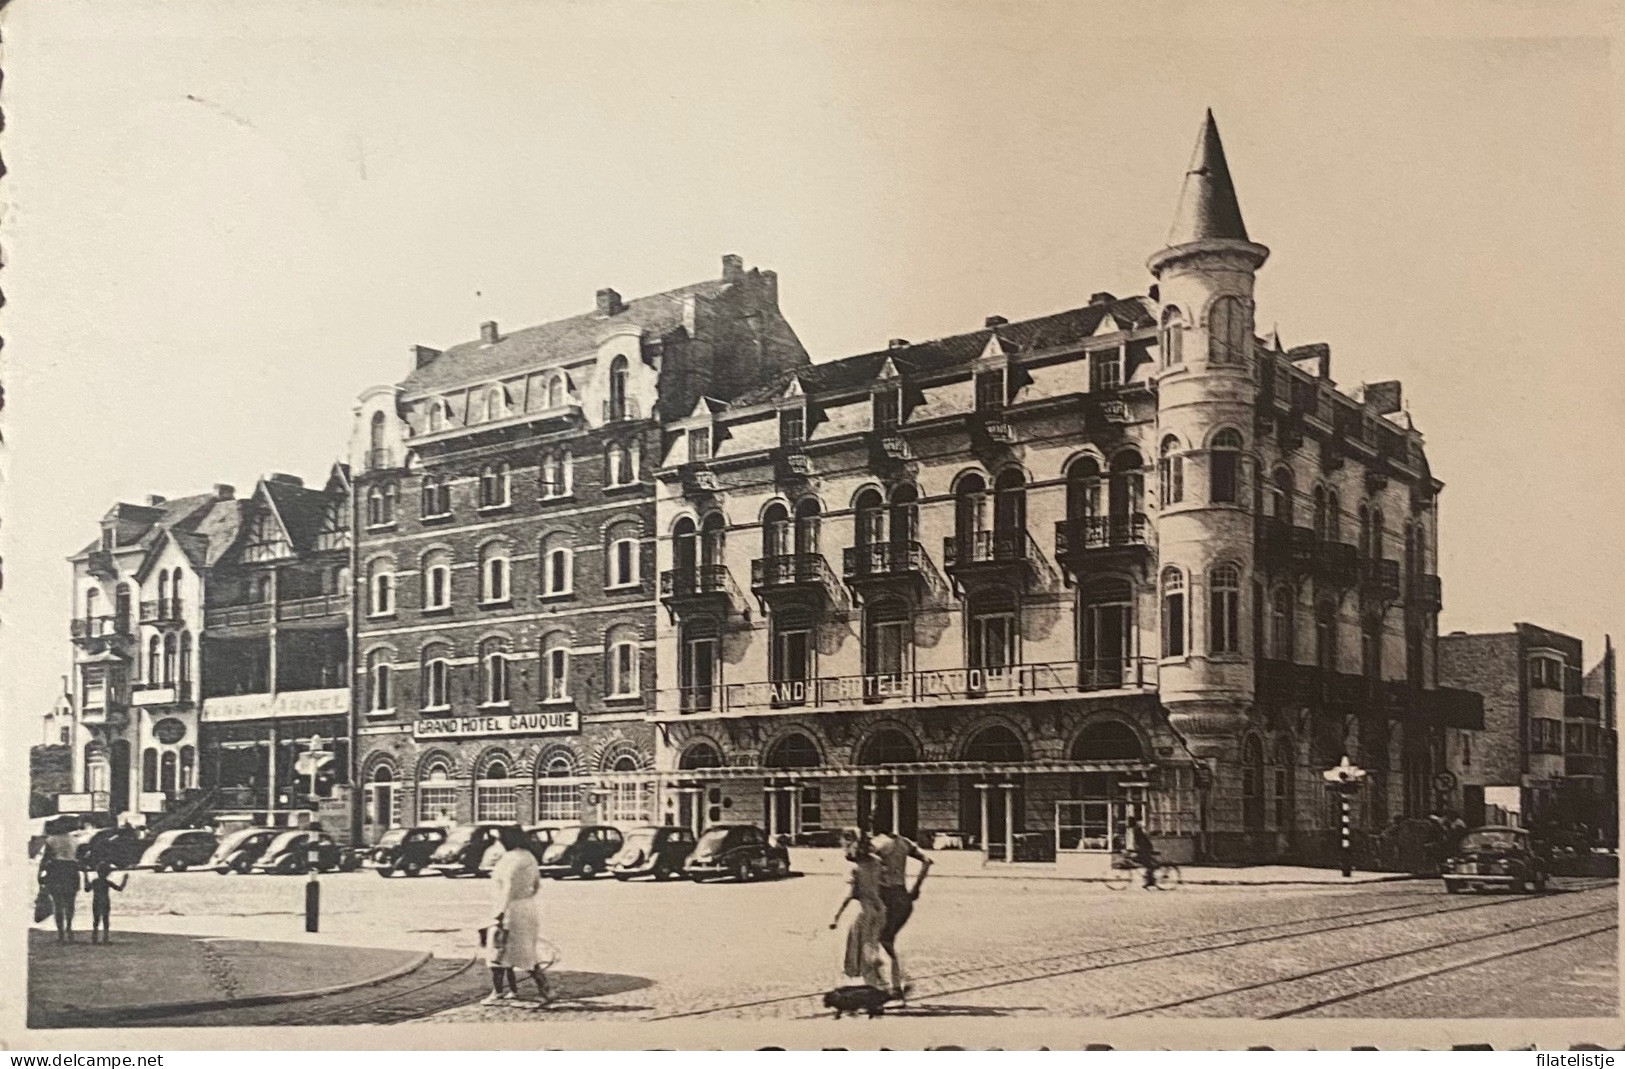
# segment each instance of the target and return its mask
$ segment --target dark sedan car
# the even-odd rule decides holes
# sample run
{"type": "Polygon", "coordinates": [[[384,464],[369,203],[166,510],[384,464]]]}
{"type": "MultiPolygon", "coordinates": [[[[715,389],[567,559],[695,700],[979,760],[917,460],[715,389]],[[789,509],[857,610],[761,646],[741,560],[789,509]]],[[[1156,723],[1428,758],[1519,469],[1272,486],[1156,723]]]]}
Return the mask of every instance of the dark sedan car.
{"type": "Polygon", "coordinates": [[[309,872],[311,851],[316,853],[316,867],[319,872],[328,872],[349,867],[347,854],[328,834],[319,831],[285,830],[268,845],[262,855],[251,866],[252,872],[278,874],[303,874],[309,872]]]}
{"type": "Polygon", "coordinates": [[[622,847],[608,862],[608,869],[616,879],[623,881],[642,876],[650,876],[660,881],[683,876],[683,864],[695,848],[696,838],[690,829],[677,827],[642,827],[627,832],[622,847]]]}
{"type": "Polygon", "coordinates": [[[1546,864],[1537,853],[1528,832],[1521,828],[1493,826],[1471,830],[1462,839],[1454,854],[1444,864],[1441,875],[1447,892],[1456,893],[1468,887],[1504,886],[1516,891],[1543,891],[1549,875],[1546,864]]]}
{"type": "Polygon", "coordinates": [[[428,866],[435,852],[447,838],[447,829],[437,826],[421,826],[412,828],[394,828],[387,832],[367,854],[363,865],[375,869],[382,878],[400,874],[411,877],[419,876],[428,866]]]}
{"type": "Polygon", "coordinates": [[[76,848],[76,859],[85,870],[94,870],[104,861],[119,869],[128,869],[137,866],[152,841],[140,830],[129,827],[112,827],[98,830],[76,848]]]}
{"type": "Polygon", "coordinates": [[[555,830],[551,841],[541,855],[539,867],[540,874],[558,879],[571,875],[584,879],[592,879],[605,870],[610,858],[620,850],[623,844],[622,834],[616,827],[604,825],[580,825],[555,830]]]}
{"type": "Polygon", "coordinates": [[[696,880],[732,875],[739,883],[767,876],[782,877],[791,873],[787,848],[770,841],[760,828],[747,824],[718,824],[710,827],[700,836],[684,867],[685,874],[696,880]]]}
{"type": "Polygon", "coordinates": [[[282,829],[252,827],[233,832],[221,840],[209,862],[209,867],[223,875],[233,872],[245,875],[266,849],[281,834],[282,829]]]}
{"type": "Polygon", "coordinates": [[[518,827],[493,823],[458,825],[451,829],[444,840],[434,851],[430,859],[429,868],[448,876],[488,874],[496,856],[502,852],[498,829],[504,826],[518,827]]]}
{"type": "Polygon", "coordinates": [[[214,833],[205,829],[174,829],[161,833],[149,843],[138,864],[132,867],[162,872],[166,870],[180,872],[190,867],[202,867],[207,865],[217,846],[218,840],[214,833]]]}

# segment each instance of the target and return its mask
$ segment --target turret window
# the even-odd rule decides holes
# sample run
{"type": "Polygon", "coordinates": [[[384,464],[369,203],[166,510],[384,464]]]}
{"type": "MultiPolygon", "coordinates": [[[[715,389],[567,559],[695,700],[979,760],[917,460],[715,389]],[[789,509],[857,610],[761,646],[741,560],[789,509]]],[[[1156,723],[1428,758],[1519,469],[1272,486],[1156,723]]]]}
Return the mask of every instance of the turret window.
{"type": "Polygon", "coordinates": [[[1162,574],[1162,656],[1166,658],[1185,657],[1186,603],[1184,576],[1176,567],[1167,567],[1162,574]]]}
{"type": "Polygon", "coordinates": [[[1216,364],[1240,364],[1245,362],[1248,348],[1247,343],[1250,332],[1246,307],[1238,297],[1226,296],[1215,300],[1209,312],[1209,362],[1216,364]]]}
{"type": "Polygon", "coordinates": [[[1239,652],[1239,613],[1240,571],[1234,564],[1221,564],[1213,569],[1210,576],[1209,637],[1210,652],[1214,654],[1234,654],[1239,652]]]}
{"type": "Polygon", "coordinates": [[[1239,432],[1229,427],[1215,434],[1211,442],[1209,462],[1210,468],[1210,502],[1236,504],[1239,499],[1239,480],[1240,460],[1243,443],[1239,432]]]}
{"type": "Polygon", "coordinates": [[[1184,325],[1183,316],[1176,307],[1170,306],[1163,311],[1160,343],[1163,367],[1170,367],[1179,365],[1183,363],[1182,340],[1184,325]]]}
{"type": "Polygon", "coordinates": [[[1160,452],[1159,467],[1160,501],[1163,507],[1183,501],[1184,481],[1184,465],[1179,440],[1170,434],[1162,440],[1160,452]]]}
{"type": "Polygon", "coordinates": [[[1277,660],[1292,661],[1295,656],[1295,622],[1294,618],[1295,602],[1294,593],[1290,586],[1283,585],[1275,590],[1272,597],[1271,612],[1271,655],[1277,660]]]}

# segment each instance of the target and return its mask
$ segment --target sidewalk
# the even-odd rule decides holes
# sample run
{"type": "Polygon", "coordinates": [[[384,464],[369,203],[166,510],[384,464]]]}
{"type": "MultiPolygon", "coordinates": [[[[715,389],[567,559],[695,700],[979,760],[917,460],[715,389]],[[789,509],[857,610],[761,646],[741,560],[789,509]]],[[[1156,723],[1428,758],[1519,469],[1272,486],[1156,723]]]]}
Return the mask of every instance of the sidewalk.
{"type": "Polygon", "coordinates": [[[92,945],[82,931],[74,944],[57,944],[54,930],[31,928],[28,933],[29,1027],[97,1027],[172,1013],[182,1009],[212,1009],[286,1002],[382,982],[419,969],[431,955],[417,951],[299,943],[271,942],[129,931],[115,932],[111,945],[92,945]]]}
{"type": "MultiPolygon", "coordinates": [[[[930,878],[1036,879],[1105,882],[1110,856],[1103,854],[1067,854],[1050,863],[1025,863],[984,862],[980,852],[972,850],[926,851],[933,864],[930,878]]],[[[1182,882],[1188,885],[1229,886],[1321,886],[1365,884],[1419,878],[1407,873],[1355,871],[1350,878],[1342,877],[1340,870],[1285,865],[1225,866],[1180,863],[1182,882]]],[[[811,875],[846,875],[849,867],[839,849],[791,848],[791,869],[811,875]]]]}

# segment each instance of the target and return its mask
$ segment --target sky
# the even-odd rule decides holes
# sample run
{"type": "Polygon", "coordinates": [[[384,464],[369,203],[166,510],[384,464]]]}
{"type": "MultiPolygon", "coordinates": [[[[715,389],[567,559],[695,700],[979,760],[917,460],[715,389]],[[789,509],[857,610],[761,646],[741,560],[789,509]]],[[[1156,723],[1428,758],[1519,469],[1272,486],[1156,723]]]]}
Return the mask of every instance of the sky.
{"type": "Polygon", "coordinates": [[[600,286],[634,296],[717,276],[724,252],[779,273],[783,309],[816,361],[977,328],[992,313],[1016,319],[1083,304],[1092,292],[1145,293],[1147,257],[1162,245],[1204,109],[1215,110],[1251,237],[1273,249],[1258,279],[1258,325],[1290,345],[1328,341],[1340,384],[1398,378],[1441,480],[1442,630],[1505,630],[1522,619],[1581,636],[1595,661],[1605,633],[1621,633],[1619,428],[1625,393],[1621,351],[1618,93],[1609,46],[1569,4],[1478,5],[1466,20],[1439,4],[1349,12],[1344,5],[939,3],[291,2],[17,0],[4,10],[5,441],[0,707],[34,726],[69,668],[70,565],[113,501],[180,495],[284,470],[317,482],[345,449],[357,393],[406,374],[409,345],[467,341],[488,318],[513,329],[589,310],[600,286]]]}

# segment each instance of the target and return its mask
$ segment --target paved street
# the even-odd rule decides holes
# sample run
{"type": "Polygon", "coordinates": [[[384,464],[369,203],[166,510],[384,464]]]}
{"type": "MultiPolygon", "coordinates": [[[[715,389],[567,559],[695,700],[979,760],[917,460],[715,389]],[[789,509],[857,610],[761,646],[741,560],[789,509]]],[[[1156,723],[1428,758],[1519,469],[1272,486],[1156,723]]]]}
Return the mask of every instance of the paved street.
{"type": "MultiPolygon", "coordinates": [[[[912,1005],[893,1012],[927,1015],[1218,1016],[1577,1017],[1614,1015],[1617,1001],[1615,882],[1567,878],[1546,896],[1446,895],[1436,881],[1406,881],[1347,888],[1185,886],[1173,892],[1113,891],[1099,884],[1053,880],[941,878],[930,881],[902,942],[917,983],[912,1005]]],[[[753,885],[544,882],[544,933],[560,952],[552,974],[563,999],[548,1012],[575,1018],[629,1015],[635,1019],[817,1016],[817,994],[838,980],[842,942],[826,925],[844,890],[837,877],[816,875],[753,885]]],[[[132,930],[429,950],[437,959],[415,974],[379,987],[307,1002],[168,1017],[146,1023],[197,1024],[391,1021],[430,1015],[449,1020],[514,1019],[527,1011],[469,1005],[485,991],[474,931],[483,916],[489,885],[480,879],[382,879],[368,871],[324,877],[321,934],[302,932],[302,878],[225,876],[136,873],[116,905],[115,925],[132,930]]]]}

